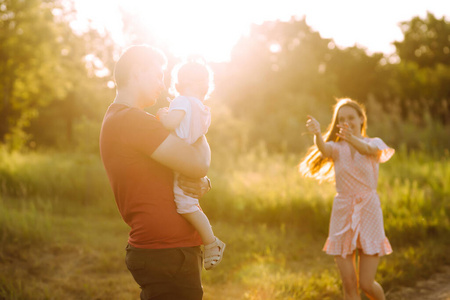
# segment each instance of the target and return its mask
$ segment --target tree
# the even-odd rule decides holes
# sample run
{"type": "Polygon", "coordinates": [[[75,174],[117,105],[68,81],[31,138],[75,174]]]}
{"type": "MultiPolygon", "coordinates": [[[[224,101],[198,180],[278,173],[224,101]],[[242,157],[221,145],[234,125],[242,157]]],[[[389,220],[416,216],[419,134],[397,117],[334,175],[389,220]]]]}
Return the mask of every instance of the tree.
{"type": "Polygon", "coordinates": [[[365,103],[369,95],[375,90],[377,77],[378,78],[380,61],[384,55],[380,53],[376,53],[372,55],[368,55],[365,50],[355,46],[343,49],[336,49],[332,52],[331,57],[327,65],[327,71],[333,74],[335,84],[337,88],[336,97],[349,97],[362,102],[365,103]]]}
{"type": "Polygon", "coordinates": [[[66,93],[60,61],[62,46],[57,40],[58,36],[59,24],[54,22],[52,10],[59,7],[58,1],[23,0],[0,0],[0,58],[0,93],[2,97],[0,104],[0,142],[8,140],[14,144],[20,144],[24,137],[23,129],[29,125],[29,121],[37,114],[37,108],[47,104],[55,98],[63,97],[66,93]]]}
{"type": "Polygon", "coordinates": [[[415,62],[421,67],[433,67],[439,64],[450,65],[450,23],[446,21],[444,17],[437,19],[433,14],[428,12],[426,18],[414,17],[412,20],[401,23],[401,28],[404,35],[404,40],[400,42],[394,42],[398,54],[401,60],[415,62]]]}
{"type": "MultiPolygon", "coordinates": [[[[112,72],[114,64],[113,56],[116,51],[116,46],[108,32],[102,33],[89,27],[83,32],[74,33],[70,26],[65,26],[59,39],[63,46],[63,54],[60,59],[60,63],[65,75],[66,92],[65,96],[57,98],[50,104],[39,109],[39,114],[27,130],[32,136],[32,143],[49,147],[61,146],[73,148],[79,141],[77,135],[87,136],[88,132],[76,132],[81,123],[89,123],[95,120],[96,124],[91,127],[98,127],[107,106],[111,103],[114,96],[114,91],[106,86],[112,79],[112,72]]],[[[72,10],[68,9],[62,17],[67,24],[75,17],[72,10]]],[[[97,145],[97,136],[91,143],[97,145]]],[[[83,130],[94,130],[91,128],[86,128],[83,130]]],[[[83,145],[89,141],[82,141],[83,145]]]]}
{"type": "Polygon", "coordinates": [[[298,144],[297,134],[304,120],[295,114],[304,113],[304,106],[313,103],[316,97],[324,97],[327,90],[318,88],[324,82],[324,72],[319,67],[325,63],[328,49],[328,40],[321,39],[319,34],[311,30],[304,20],[293,19],[287,22],[279,21],[270,21],[257,25],[252,26],[249,36],[242,38],[234,48],[226,73],[225,85],[217,85],[217,93],[229,106],[235,117],[249,127],[244,129],[248,132],[248,143],[253,144],[263,141],[270,149],[291,148],[298,144]]]}
{"type": "Polygon", "coordinates": [[[416,114],[421,121],[425,111],[429,113],[443,124],[450,124],[450,111],[448,107],[450,98],[450,23],[446,21],[444,17],[437,19],[433,14],[429,13],[425,19],[415,17],[409,21],[401,23],[401,27],[404,34],[404,40],[400,42],[395,42],[397,53],[402,61],[394,67],[390,79],[390,85],[394,87],[396,97],[400,99],[403,110],[403,115],[406,116],[410,112],[416,114]]]}
{"type": "Polygon", "coordinates": [[[84,32],[76,34],[69,24],[76,17],[70,1],[22,0],[0,0],[0,42],[2,46],[0,50],[0,90],[3,97],[0,102],[0,142],[6,142],[15,147],[19,147],[32,137],[34,142],[54,146],[58,141],[68,145],[72,144],[74,122],[84,117],[97,118],[100,111],[104,111],[104,102],[97,101],[103,97],[111,101],[111,95],[105,84],[112,76],[98,77],[97,72],[108,67],[112,69],[115,45],[107,34],[102,35],[97,31],[89,28],[84,32]]]}

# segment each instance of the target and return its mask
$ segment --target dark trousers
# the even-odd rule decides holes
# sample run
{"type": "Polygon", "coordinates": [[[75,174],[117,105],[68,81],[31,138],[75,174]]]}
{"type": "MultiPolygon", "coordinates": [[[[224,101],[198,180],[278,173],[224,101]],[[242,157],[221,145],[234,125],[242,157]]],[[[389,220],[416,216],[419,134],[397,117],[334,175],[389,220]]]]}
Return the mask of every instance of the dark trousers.
{"type": "Polygon", "coordinates": [[[202,261],[202,252],[200,246],[183,248],[157,249],[140,249],[127,244],[126,251],[126,263],[127,267],[142,290],[140,296],[141,300],[202,300],[203,292],[201,281],[202,261]]]}

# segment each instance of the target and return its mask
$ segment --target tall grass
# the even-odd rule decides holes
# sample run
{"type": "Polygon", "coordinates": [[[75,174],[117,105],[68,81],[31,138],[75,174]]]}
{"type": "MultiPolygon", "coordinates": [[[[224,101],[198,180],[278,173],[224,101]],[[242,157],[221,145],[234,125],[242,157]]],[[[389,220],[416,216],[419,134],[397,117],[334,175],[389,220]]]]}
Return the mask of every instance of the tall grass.
{"type": "Polygon", "coordinates": [[[214,160],[209,176],[213,183],[214,188],[206,195],[202,205],[207,214],[213,218],[244,224],[250,224],[257,222],[278,226],[283,223],[305,229],[324,232],[323,227],[318,225],[328,221],[330,209],[329,201],[334,189],[331,184],[325,184],[318,186],[316,182],[311,180],[306,180],[300,177],[297,168],[299,157],[292,154],[270,154],[261,146],[253,151],[234,156],[224,155],[214,160]]]}
{"type": "Polygon", "coordinates": [[[0,191],[1,195],[19,198],[38,197],[73,203],[90,204],[111,195],[106,175],[97,155],[91,154],[55,153],[39,153],[33,152],[24,154],[17,152],[9,153],[0,147],[0,191]]]}
{"type": "MultiPolygon", "coordinates": [[[[124,246],[128,229],[119,216],[99,157],[95,155],[51,153],[31,153],[25,154],[0,152],[0,244],[0,272],[11,275],[0,277],[0,298],[13,299],[130,299],[138,297],[138,288],[123,264],[124,246]],[[16,267],[23,263],[27,266],[22,269],[16,267]],[[48,267],[38,261],[44,259],[48,267]]],[[[339,299],[341,295],[341,284],[332,258],[320,252],[326,237],[334,190],[334,185],[301,178],[296,170],[300,156],[292,154],[269,154],[262,146],[238,155],[216,152],[209,175],[214,187],[201,201],[204,210],[210,219],[216,234],[228,244],[224,260],[218,268],[204,274],[205,299],[339,299]]],[[[450,158],[448,152],[436,157],[399,148],[396,154],[389,162],[380,166],[379,192],[384,214],[386,232],[394,248],[393,254],[381,260],[378,278],[388,292],[401,284],[410,284],[419,278],[430,274],[443,263],[450,263],[448,252],[450,248],[450,158]]]]}
{"type": "Polygon", "coordinates": [[[5,243],[19,243],[24,246],[36,243],[50,238],[49,231],[50,233],[52,223],[48,216],[51,212],[51,206],[49,203],[37,200],[31,201],[27,203],[21,203],[18,205],[11,205],[6,202],[12,199],[0,198],[0,224],[1,240],[0,245],[5,245],[5,243]]]}

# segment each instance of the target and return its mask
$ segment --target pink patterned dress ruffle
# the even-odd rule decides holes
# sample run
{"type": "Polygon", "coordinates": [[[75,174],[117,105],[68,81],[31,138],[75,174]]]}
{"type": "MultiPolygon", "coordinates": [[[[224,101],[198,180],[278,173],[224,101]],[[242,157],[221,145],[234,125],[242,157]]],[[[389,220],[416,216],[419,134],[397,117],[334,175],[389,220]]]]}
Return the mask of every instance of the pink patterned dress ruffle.
{"type": "Polygon", "coordinates": [[[379,163],[387,162],[396,151],[389,147],[380,138],[363,138],[366,142],[377,147],[380,151],[378,156],[363,155],[356,151],[352,154],[349,143],[343,141],[326,143],[332,146],[332,158],[334,165],[337,194],[334,199],[329,228],[329,235],[323,249],[328,255],[340,255],[344,258],[358,248],[368,255],[375,255],[382,256],[392,253],[392,248],[385,234],[380,200],[376,191],[378,178],[379,163]]]}

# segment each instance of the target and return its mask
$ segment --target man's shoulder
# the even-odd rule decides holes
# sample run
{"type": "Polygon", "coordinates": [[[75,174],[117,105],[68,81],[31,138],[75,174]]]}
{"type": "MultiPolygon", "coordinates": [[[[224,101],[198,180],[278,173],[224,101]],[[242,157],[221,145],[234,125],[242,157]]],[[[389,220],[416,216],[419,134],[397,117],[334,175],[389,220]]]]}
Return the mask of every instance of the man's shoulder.
{"type": "Polygon", "coordinates": [[[116,104],[112,104],[108,109],[106,116],[112,118],[119,120],[123,120],[134,121],[133,123],[137,121],[144,120],[148,122],[159,122],[157,118],[153,115],[145,111],[138,108],[128,107],[124,105],[116,104]]]}
{"type": "Polygon", "coordinates": [[[169,133],[155,116],[143,110],[136,108],[125,107],[123,106],[119,107],[110,107],[105,116],[102,126],[101,135],[105,135],[116,140],[126,141],[128,143],[134,140],[147,139],[152,139],[155,135],[166,138],[169,133]]]}
{"type": "Polygon", "coordinates": [[[143,110],[136,108],[125,107],[110,107],[106,115],[102,126],[101,135],[101,143],[118,143],[127,148],[133,148],[146,153],[150,154],[166,139],[170,132],[164,128],[161,122],[153,115],[143,110]]]}

